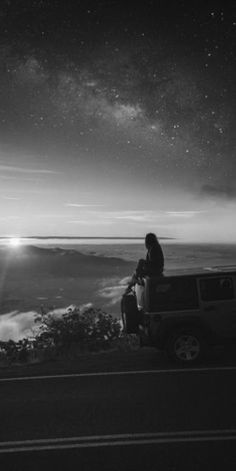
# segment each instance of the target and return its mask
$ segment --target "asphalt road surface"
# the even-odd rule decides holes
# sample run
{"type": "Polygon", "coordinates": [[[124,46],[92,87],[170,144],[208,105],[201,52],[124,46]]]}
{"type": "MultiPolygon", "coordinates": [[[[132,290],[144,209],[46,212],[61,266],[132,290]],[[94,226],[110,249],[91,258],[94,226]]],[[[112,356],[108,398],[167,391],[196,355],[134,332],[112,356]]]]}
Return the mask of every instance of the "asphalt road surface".
{"type": "Polygon", "coordinates": [[[235,470],[236,463],[236,361],[211,361],[193,368],[184,368],[171,365],[155,358],[151,352],[127,355],[125,361],[113,361],[111,368],[99,356],[89,365],[81,364],[69,371],[57,370],[49,372],[41,368],[37,371],[22,371],[12,375],[6,372],[0,379],[0,421],[0,469],[8,469],[12,471],[56,469],[101,470],[156,470],[180,471],[187,470],[235,470]]]}

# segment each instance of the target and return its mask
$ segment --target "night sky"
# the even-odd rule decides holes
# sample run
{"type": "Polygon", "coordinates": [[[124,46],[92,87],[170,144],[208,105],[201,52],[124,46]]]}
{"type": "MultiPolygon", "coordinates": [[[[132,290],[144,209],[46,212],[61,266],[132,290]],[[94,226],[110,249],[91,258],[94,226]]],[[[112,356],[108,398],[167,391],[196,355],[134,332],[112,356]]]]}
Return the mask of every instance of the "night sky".
{"type": "Polygon", "coordinates": [[[150,230],[158,235],[192,241],[236,241],[236,165],[235,161],[236,81],[236,8],[221,5],[216,2],[164,1],[123,2],[119,1],[2,0],[0,7],[0,210],[0,235],[28,236],[32,235],[85,236],[142,236],[150,230]]]}

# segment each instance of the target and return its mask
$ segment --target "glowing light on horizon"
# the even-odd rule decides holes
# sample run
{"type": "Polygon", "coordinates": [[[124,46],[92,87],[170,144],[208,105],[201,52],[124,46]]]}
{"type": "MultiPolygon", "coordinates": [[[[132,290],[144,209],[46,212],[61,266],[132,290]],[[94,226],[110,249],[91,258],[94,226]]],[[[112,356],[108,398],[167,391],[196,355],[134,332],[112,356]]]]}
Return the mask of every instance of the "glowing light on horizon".
{"type": "Polygon", "coordinates": [[[14,248],[18,248],[21,244],[21,239],[17,237],[13,237],[9,239],[9,245],[14,248]]]}

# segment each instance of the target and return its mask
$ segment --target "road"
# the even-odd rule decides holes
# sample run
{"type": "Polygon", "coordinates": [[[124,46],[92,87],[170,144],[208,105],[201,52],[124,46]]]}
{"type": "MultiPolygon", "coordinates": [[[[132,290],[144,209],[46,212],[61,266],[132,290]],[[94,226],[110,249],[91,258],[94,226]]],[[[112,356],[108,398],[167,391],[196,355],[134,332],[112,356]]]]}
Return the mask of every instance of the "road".
{"type": "Polygon", "coordinates": [[[16,470],[53,469],[55,465],[59,469],[100,470],[169,470],[236,469],[236,364],[215,361],[195,368],[182,368],[156,361],[150,362],[153,353],[144,354],[138,353],[138,357],[142,358],[141,369],[135,359],[135,355],[126,358],[122,368],[120,364],[98,369],[99,360],[95,360],[87,372],[81,364],[77,371],[57,371],[49,373],[39,369],[36,375],[29,374],[11,376],[6,374],[0,380],[1,426],[0,431],[0,464],[4,465],[4,469],[16,470]]]}

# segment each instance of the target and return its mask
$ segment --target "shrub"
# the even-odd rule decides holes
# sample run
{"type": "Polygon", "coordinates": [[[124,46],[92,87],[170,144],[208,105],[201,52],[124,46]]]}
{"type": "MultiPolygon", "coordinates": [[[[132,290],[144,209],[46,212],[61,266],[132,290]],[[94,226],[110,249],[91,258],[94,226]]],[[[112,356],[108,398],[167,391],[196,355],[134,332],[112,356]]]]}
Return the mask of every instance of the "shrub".
{"type": "Polygon", "coordinates": [[[28,356],[30,348],[32,348],[32,341],[29,339],[23,339],[17,342],[10,340],[7,342],[0,342],[0,350],[1,356],[0,354],[1,361],[7,365],[8,364],[27,361],[28,356]]]}
{"type": "Polygon", "coordinates": [[[32,363],[54,358],[56,356],[75,356],[83,352],[95,352],[113,349],[118,350],[133,350],[138,348],[137,336],[126,335],[123,330],[119,319],[113,317],[100,309],[90,307],[85,310],[73,307],[60,317],[51,312],[46,313],[44,310],[37,316],[36,321],[38,325],[37,333],[33,337],[23,339],[17,342],[11,340],[7,342],[0,342],[0,365],[5,366],[16,363],[23,363],[27,362],[32,363]]]}
{"type": "Polygon", "coordinates": [[[37,322],[40,322],[40,329],[35,341],[44,343],[51,341],[58,353],[65,353],[73,347],[80,351],[94,351],[108,349],[112,346],[113,341],[121,336],[121,326],[119,320],[106,313],[99,309],[89,308],[83,311],[76,307],[58,317],[51,313],[43,314],[37,318],[37,322]]]}

